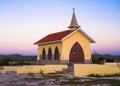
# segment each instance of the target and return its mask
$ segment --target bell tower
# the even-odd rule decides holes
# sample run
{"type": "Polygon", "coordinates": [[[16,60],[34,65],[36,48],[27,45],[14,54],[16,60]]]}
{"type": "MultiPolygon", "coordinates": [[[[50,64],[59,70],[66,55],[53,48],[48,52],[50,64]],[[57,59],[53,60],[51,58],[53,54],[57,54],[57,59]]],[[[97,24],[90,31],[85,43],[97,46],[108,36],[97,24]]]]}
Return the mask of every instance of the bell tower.
{"type": "Polygon", "coordinates": [[[71,29],[69,30],[74,30],[81,27],[82,26],[78,25],[75,13],[75,9],[73,7],[73,13],[71,21],[71,24],[67,27],[71,29]]]}

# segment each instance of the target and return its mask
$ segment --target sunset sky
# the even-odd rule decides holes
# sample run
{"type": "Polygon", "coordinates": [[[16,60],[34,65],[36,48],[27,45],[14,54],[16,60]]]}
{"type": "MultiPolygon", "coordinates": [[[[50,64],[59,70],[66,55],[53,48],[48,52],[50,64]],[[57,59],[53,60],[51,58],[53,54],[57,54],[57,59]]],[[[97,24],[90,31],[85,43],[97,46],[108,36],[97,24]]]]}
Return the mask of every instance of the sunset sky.
{"type": "Polygon", "coordinates": [[[13,54],[32,55],[36,55],[37,53],[37,46],[32,44],[48,34],[51,33],[67,30],[71,20],[72,14],[72,8],[75,8],[75,11],[78,23],[81,27],[81,29],[85,32],[92,38],[97,42],[92,44],[91,45],[91,53],[95,49],[98,53],[103,54],[107,54],[120,55],[120,0],[0,0],[0,54],[13,54]]]}

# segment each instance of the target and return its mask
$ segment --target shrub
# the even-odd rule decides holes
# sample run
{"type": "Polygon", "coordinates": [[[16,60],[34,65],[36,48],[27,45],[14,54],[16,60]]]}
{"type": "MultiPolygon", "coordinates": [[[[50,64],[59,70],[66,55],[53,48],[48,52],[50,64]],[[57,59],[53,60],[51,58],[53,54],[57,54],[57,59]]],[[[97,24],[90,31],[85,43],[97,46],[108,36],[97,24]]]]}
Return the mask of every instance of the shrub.
{"type": "Polygon", "coordinates": [[[88,76],[93,77],[102,77],[102,75],[91,73],[93,74],[89,74],[88,76]]]}
{"type": "Polygon", "coordinates": [[[44,72],[41,68],[40,70],[40,74],[42,74],[43,76],[44,72]]]}
{"type": "Polygon", "coordinates": [[[112,74],[103,74],[105,75],[95,74],[93,73],[88,75],[88,76],[93,77],[119,77],[120,76],[120,72],[112,74]]]}
{"type": "Polygon", "coordinates": [[[33,76],[35,74],[30,72],[26,75],[31,76],[33,76]]]}
{"type": "Polygon", "coordinates": [[[0,66],[8,66],[9,64],[9,62],[0,62],[0,66]]]}
{"type": "Polygon", "coordinates": [[[55,71],[55,73],[60,74],[63,72],[61,71],[55,71]]]}
{"type": "Polygon", "coordinates": [[[95,63],[100,64],[104,64],[106,59],[101,55],[97,54],[93,54],[92,57],[92,62],[95,63]]]}

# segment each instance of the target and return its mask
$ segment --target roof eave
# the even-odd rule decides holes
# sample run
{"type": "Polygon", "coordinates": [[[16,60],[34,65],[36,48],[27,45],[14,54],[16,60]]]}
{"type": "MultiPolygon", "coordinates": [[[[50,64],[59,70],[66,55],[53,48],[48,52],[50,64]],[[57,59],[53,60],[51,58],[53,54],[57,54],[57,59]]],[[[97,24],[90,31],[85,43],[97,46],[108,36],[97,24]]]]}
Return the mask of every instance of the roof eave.
{"type": "Polygon", "coordinates": [[[38,45],[48,44],[61,42],[61,40],[55,40],[57,41],[52,41],[40,43],[35,43],[38,45]]]}
{"type": "Polygon", "coordinates": [[[92,43],[96,43],[94,40],[83,31],[80,29],[79,30],[81,33],[82,31],[82,34],[86,36],[91,42],[92,43]]]}
{"type": "Polygon", "coordinates": [[[91,40],[91,43],[97,43],[93,40],[91,40]]]}

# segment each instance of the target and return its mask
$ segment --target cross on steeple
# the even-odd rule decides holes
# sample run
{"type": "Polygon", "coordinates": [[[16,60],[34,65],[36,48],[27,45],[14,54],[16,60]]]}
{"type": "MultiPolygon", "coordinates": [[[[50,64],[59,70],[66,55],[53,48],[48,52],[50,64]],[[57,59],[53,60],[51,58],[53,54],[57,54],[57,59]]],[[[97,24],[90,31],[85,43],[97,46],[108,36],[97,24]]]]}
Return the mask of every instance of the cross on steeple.
{"type": "Polygon", "coordinates": [[[67,27],[71,29],[69,30],[77,29],[75,28],[80,28],[80,25],[78,25],[75,13],[75,8],[73,8],[73,13],[71,21],[71,24],[67,27]]]}

